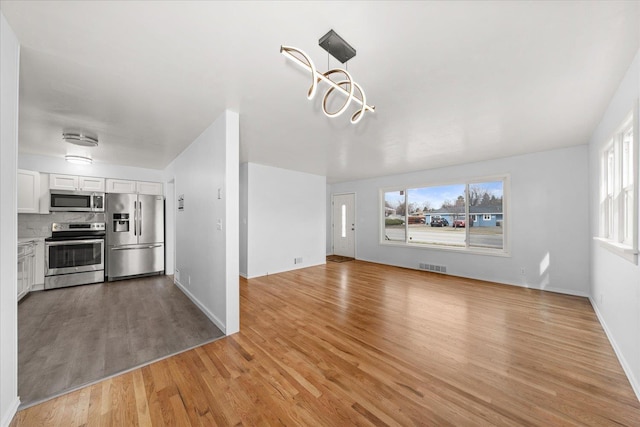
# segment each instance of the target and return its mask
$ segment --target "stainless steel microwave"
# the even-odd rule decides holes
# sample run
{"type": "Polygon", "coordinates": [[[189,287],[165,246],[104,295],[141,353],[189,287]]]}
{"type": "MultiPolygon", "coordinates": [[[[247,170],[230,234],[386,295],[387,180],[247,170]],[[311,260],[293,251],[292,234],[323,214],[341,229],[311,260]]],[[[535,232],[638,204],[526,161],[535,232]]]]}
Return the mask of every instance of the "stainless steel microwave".
{"type": "Polygon", "coordinates": [[[105,193],[56,190],[50,190],[50,211],[90,212],[104,212],[104,205],[105,193]]]}

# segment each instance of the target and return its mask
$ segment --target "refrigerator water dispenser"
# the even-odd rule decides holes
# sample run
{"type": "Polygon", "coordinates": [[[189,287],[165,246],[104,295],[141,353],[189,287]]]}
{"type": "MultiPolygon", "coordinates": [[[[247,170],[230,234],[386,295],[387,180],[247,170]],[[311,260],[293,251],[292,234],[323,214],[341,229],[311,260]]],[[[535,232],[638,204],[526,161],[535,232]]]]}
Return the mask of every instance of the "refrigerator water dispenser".
{"type": "Polygon", "coordinates": [[[129,213],[113,213],[113,232],[129,232],[130,228],[129,213]]]}

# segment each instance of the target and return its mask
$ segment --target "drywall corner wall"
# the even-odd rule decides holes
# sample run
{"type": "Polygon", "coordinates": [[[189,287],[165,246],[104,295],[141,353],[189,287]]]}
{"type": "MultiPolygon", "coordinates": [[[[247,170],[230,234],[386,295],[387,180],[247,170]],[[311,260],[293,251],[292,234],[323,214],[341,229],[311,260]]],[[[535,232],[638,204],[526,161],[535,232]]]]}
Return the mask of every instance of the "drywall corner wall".
{"type": "Polygon", "coordinates": [[[247,266],[248,246],[247,235],[248,229],[247,225],[248,221],[248,163],[242,163],[239,168],[239,191],[240,195],[239,200],[239,208],[240,214],[239,218],[240,222],[240,231],[239,235],[240,239],[239,244],[239,271],[241,276],[247,278],[247,266]]]}
{"type": "Polygon", "coordinates": [[[184,200],[184,209],[175,212],[176,253],[175,282],[203,311],[211,320],[227,334],[237,332],[239,323],[238,272],[238,191],[239,121],[237,113],[226,111],[171,163],[165,171],[166,180],[172,178],[175,183],[175,198],[184,200]]]}
{"type": "Polygon", "coordinates": [[[332,212],[331,208],[332,198],[331,185],[327,184],[326,189],[326,199],[325,201],[327,209],[326,218],[326,231],[327,229],[326,238],[326,255],[333,255],[333,249],[332,223],[332,212]]]}
{"type": "MultiPolygon", "coordinates": [[[[591,301],[627,375],[637,396],[640,400],[640,266],[632,263],[609,251],[591,239],[591,301]]],[[[640,95],[640,50],[639,50],[610,103],[601,121],[590,139],[590,165],[589,169],[590,183],[590,237],[598,236],[600,159],[602,151],[615,130],[638,102],[640,95]]]]}
{"type": "Polygon", "coordinates": [[[247,166],[247,278],[256,277],[326,263],[326,177],[250,163],[247,166]],[[303,259],[297,263],[296,258],[303,259]]]}
{"type": "Polygon", "coordinates": [[[588,219],[588,149],[586,145],[418,172],[336,184],[331,185],[332,194],[356,192],[356,252],[358,259],[416,269],[420,262],[446,266],[448,274],[583,296],[588,296],[589,271],[587,267],[589,258],[588,219]],[[507,213],[510,217],[509,229],[511,254],[507,257],[482,255],[429,248],[391,246],[380,244],[380,205],[379,192],[381,188],[414,188],[508,173],[510,181],[507,213]]]}
{"type": "Polygon", "coordinates": [[[225,179],[224,177],[222,198],[226,200],[224,216],[225,220],[225,264],[226,282],[226,316],[225,331],[227,335],[240,331],[239,272],[239,163],[239,115],[234,112],[227,111],[225,115],[225,128],[226,134],[225,138],[224,155],[225,179]]]}
{"type": "Polygon", "coordinates": [[[19,402],[17,386],[17,255],[17,166],[19,68],[20,46],[15,35],[2,14],[0,12],[0,427],[8,426],[16,412],[19,402]]]}

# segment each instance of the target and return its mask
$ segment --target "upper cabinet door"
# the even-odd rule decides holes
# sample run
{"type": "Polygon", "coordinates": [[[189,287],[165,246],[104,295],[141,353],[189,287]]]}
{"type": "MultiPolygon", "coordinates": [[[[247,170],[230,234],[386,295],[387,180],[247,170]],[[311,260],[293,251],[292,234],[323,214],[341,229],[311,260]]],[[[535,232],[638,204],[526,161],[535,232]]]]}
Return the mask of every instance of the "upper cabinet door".
{"type": "Polygon", "coordinates": [[[110,179],[106,179],[106,193],[123,193],[132,194],[155,195],[163,195],[163,184],[158,182],[147,182],[126,180],[110,179]]]}
{"type": "Polygon", "coordinates": [[[137,193],[145,195],[158,195],[163,196],[163,184],[156,182],[145,182],[139,181],[135,184],[137,184],[137,193]]]}
{"type": "Polygon", "coordinates": [[[18,213],[39,213],[40,185],[40,176],[39,172],[24,170],[18,170],[17,180],[18,194],[18,213]]]}
{"type": "Polygon", "coordinates": [[[106,193],[125,193],[132,194],[136,193],[136,181],[113,179],[106,179],[106,193]]]}
{"type": "Polygon", "coordinates": [[[105,191],[105,178],[85,177],[79,177],[79,186],[82,191],[86,191],[103,192],[105,191]]]}
{"type": "Polygon", "coordinates": [[[66,175],[56,174],[50,174],[49,185],[49,189],[66,190],[73,190],[71,191],[79,190],[79,177],[77,176],[66,175]]]}

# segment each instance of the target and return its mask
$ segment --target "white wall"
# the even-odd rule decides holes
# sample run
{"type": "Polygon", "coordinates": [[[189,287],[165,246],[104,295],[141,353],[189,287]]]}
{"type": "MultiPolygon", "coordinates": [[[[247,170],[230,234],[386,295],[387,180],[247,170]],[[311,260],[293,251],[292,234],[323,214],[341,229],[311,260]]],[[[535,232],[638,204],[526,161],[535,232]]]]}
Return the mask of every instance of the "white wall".
{"type": "Polygon", "coordinates": [[[165,172],[166,180],[175,179],[175,197],[184,196],[184,210],[175,212],[176,232],[176,283],[227,335],[239,331],[238,246],[239,232],[238,225],[239,209],[238,205],[239,155],[239,121],[237,113],[226,111],[168,166],[165,172]],[[218,221],[221,226],[217,228],[218,221]]]}
{"type": "Polygon", "coordinates": [[[224,248],[225,254],[226,294],[226,331],[227,335],[238,332],[240,328],[239,273],[239,178],[239,117],[238,113],[227,111],[225,115],[225,125],[226,131],[224,149],[224,162],[225,173],[222,183],[223,192],[222,197],[227,200],[224,205],[224,218],[226,222],[224,248]]]}
{"type": "Polygon", "coordinates": [[[248,230],[248,163],[242,163],[239,168],[239,184],[240,188],[239,209],[240,218],[239,219],[240,224],[239,245],[239,272],[242,277],[247,277],[248,238],[247,234],[248,230]]]}
{"type": "Polygon", "coordinates": [[[0,222],[0,427],[8,426],[16,411],[19,404],[17,385],[17,235],[17,169],[19,62],[20,48],[17,38],[0,12],[0,222]]]}
{"type": "MultiPolygon", "coordinates": [[[[640,267],[608,251],[597,242],[591,240],[591,300],[634,389],[640,400],[640,267]]],[[[640,51],[639,51],[614,96],[599,125],[590,139],[590,208],[591,214],[590,236],[598,236],[598,230],[600,158],[603,147],[616,129],[638,101],[640,94],[640,51]]]]}
{"type": "Polygon", "coordinates": [[[241,199],[245,197],[247,206],[242,213],[241,223],[247,222],[246,227],[247,244],[245,260],[241,255],[242,263],[246,263],[246,271],[241,272],[250,278],[326,263],[325,243],[326,229],[326,177],[266,166],[252,163],[241,166],[244,176],[241,199]],[[294,258],[302,258],[302,263],[294,264],[294,258]]]}
{"type": "Polygon", "coordinates": [[[170,275],[174,274],[175,262],[175,212],[176,208],[175,203],[175,187],[173,179],[164,183],[165,201],[165,274],[170,275]]]}
{"type": "MultiPolygon", "coordinates": [[[[356,255],[358,259],[416,269],[421,262],[446,266],[448,274],[584,296],[588,295],[589,272],[587,267],[589,259],[587,145],[451,167],[330,185],[330,193],[356,192],[356,255]],[[423,248],[392,247],[379,244],[379,228],[380,212],[379,189],[398,186],[415,187],[500,174],[510,174],[509,218],[511,257],[490,256],[423,248]],[[549,267],[541,272],[541,266],[548,255],[549,267]],[[525,275],[521,275],[521,268],[525,268],[525,275]]],[[[329,249],[331,236],[327,233],[327,245],[329,249]]]]}

